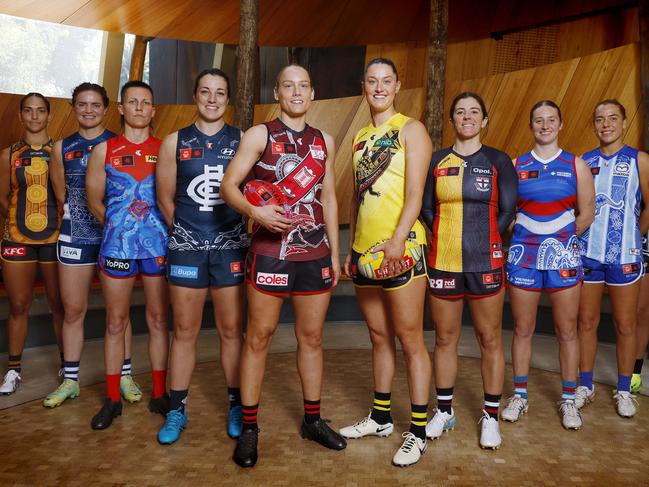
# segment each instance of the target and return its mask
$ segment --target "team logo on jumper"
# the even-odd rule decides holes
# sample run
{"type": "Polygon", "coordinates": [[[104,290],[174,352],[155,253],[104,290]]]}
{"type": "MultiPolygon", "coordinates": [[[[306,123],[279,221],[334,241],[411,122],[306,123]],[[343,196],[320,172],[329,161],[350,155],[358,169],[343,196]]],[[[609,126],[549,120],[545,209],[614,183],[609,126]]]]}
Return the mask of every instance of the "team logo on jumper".
{"type": "Polygon", "coordinates": [[[224,202],[220,198],[220,185],[224,175],[222,166],[210,166],[205,163],[203,173],[195,177],[190,183],[187,188],[187,193],[190,198],[199,205],[199,211],[213,211],[213,207],[224,202]]]}
{"type": "Polygon", "coordinates": [[[170,270],[170,276],[182,278],[187,279],[198,279],[198,268],[196,267],[187,266],[171,265],[170,270]]]}
{"type": "Polygon", "coordinates": [[[74,260],[81,260],[82,249],[78,248],[70,247],[62,245],[60,247],[60,253],[61,257],[74,260]]]}
{"type": "Polygon", "coordinates": [[[22,257],[26,256],[26,246],[21,246],[9,247],[3,246],[2,251],[2,257],[22,257]]]}
{"type": "Polygon", "coordinates": [[[70,161],[75,159],[79,159],[83,158],[84,154],[85,153],[81,150],[74,150],[76,151],[71,151],[65,154],[65,159],[66,161],[70,161]]]}
{"type": "Polygon", "coordinates": [[[491,178],[485,177],[476,177],[475,180],[475,188],[479,191],[484,192],[488,192],[491,188],[491,178]]]}
{"type": "Polygon", "coordinates": [[[281,274],[258,272],[256,278],[256,284],[260,285],[269,286],[288,286],[288,274],[281,274]]]}
{"type": "Polygon", "coordinates": [[[129,272],[131,269],[131,261],[109,257],[104,257],[104,264],[106,268],[111,270],[125,272],[129,272]]]}
{"type": "Polygon", "coordinates": [[[242,271],[242,262],[238,261],[239,262],[231,262],[230,265],[230,272],[234,274],[241,273],[242,271]]]}
{"type": "Polygon", "coordinates": [[[309,145],[310,151],[313,158],[316,159],[324,160],[325,158],[325,152],[322,146],[320,145],[309,145]]]}
{"type": "Polygon", "coordinates": [[[394,155],[401,149],[398,130],[388,130],[380,139],[375,142],[371,148],[366,145],[355,169],[357,186],[358,201],[362,203],[367,192],[371,195],[380,197],[380,193],[373,190],[373,185],[387,169],[394,155]]]}

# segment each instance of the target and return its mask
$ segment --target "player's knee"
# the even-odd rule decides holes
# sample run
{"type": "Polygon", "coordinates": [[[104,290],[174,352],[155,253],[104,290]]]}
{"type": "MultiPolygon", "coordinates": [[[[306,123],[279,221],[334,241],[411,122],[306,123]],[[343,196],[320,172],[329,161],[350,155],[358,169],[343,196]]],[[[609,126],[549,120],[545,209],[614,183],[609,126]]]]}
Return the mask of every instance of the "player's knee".
{"type": "Polygon", "coordinates": [[[456,346],[459,340],[459,332],[455,331],[443,331],[436,329],[435,335],[435,339],[436,347],[452,347],[456,346]]]}
{"type": "Polygon", "coordinates": [[[20,299],[15,299],[10,302],[10,314],[13,316],[22,316],[27,315],[31,306],[31,299],[24,298],[26,299],[18,298],[20,299]]]}
{"type": "Polygon", "coordinates": [[[593,333],[597,330],[599,323],[599,316],[586,316],[580,315],[578,322],[578,329],[580,333],[593,333]]]}
{"type": "Polygon", "coordinates": [[[514,334],[517,339],[526,340],[531,340],[534,334],[534,322],[530,323],[529,321],[524,320],[516,323],[514,330],[514,334]]]}
{"type": "Polygon", "coordinates": [[[482,349],[493,352],[500,350],[503,346],[502,342],[502,338],[500,330],[490,330],[478,332],[477,337],[482,349]]]}
{"type": "Polygon", "coordinates": [[[322,334],[319,332],[310,332],[308,333],[302,333],[298,335],[298,340],[300,348],[309,350],[322,349],[322,334]]]}
{"type": "Polygon", "coordinates": [[[271,340],[273,335],[272,331],[265,329],[257,329],[253,331],[251,330],[247,331],[245,343],[247,348],[256,353],[265,351],[269,348],[271,340]]]}
{"type": "Polygon", "coordinates": [[[626,320],[614,320],[618,337],[625,338],[635,338],[636,326],[636,321],[632,319],[626,320]]]}
{"type": "Polygon", "coordinates": [[[232,323],[224,323],[221,327],[219,331],[220,339],[224,341],[236,341],[241,340],[242,336],[242,330],[237,321],[232,323]]]}
{"type": "Polygon", "coordinates": [[[128,317],[124,316],[118,316],[114,317],[108,317],[107,322],[106,328],[109,335],[113,336],[124,335],[125,331],[128,321],[128,317]]]}
{"type": "Polygon", "coordinates": [[[578,335],[577,328],[574,323],[558,324],[555,328],[555,333],[559,341],[564,343],[568,342],[572,342],[578,340],[578,335]]]}

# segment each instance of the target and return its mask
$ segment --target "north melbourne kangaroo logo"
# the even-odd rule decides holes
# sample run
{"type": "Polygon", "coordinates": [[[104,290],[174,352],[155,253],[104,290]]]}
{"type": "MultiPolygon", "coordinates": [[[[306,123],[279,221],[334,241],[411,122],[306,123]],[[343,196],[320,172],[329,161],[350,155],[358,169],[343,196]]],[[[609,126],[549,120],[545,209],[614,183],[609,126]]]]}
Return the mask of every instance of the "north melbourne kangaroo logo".
{"type": "Polygon", "coordinates": [[[188,196],[194,201],[200,205],[199,211],[213,211],[213,206],[224,203],[220,198],[219,188],[224,175],[222,166],[212,166],[204,165],[204,169],[203,173],[195,177],[188,186],[187,191],[188,196]]]}

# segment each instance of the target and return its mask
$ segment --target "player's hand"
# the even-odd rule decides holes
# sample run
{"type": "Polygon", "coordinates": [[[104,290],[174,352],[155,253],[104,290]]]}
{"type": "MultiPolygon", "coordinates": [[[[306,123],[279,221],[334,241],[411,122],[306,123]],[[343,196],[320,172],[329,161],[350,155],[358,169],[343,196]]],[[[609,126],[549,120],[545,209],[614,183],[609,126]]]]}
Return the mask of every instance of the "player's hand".
{"type": "Polygon", "coordinates": [[[386,273],[387,277],[392,277],[400,274],[404,272],[402,265],[402,261],[405,251],[405,240],[397,239],[393,237],[389,240],[376,246],[372,250],[372,252],[383,251],[384,255],[382,266],[386,273]]]}
{"type": "Polygon", "coordinates": [[[351,265],[352,255],[352,251],[350,248],[349,251],[346,257],[344,262],[342,271],[347,277],[352,278],[351,265]]]}
{"type": "Polygon", "coordinates": [[[261,207],[253,207],[252,218],[255,222],[270,231],[276,233],[281,233],[291,228],[292,220],[285,217],[286,211],[283,207],[276,205],[269,205],[261,207]]]}
{"type": "Polygon", "coordinates": [[[341,269],[340,262],[338,258],[332,258],[333,281],[333,285],[332,288],[336,286],[339,280],[341,273],[341,269]]]}

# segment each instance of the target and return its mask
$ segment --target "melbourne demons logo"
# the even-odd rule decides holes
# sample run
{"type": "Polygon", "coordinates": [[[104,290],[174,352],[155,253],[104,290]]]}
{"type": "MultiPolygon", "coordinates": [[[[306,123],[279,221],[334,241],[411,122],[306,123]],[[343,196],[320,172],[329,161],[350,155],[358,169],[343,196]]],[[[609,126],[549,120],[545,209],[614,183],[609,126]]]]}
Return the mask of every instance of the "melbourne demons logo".
{"type": "Polygon", "coordinates": [[[213,211],[213,206],[224,203],[220,198],[219,188],[224,175],[222,166],[214,166],[204,165],[204,169],[203,173],[195,177],[190,183],[187,188],[187,194],[193,201],[200,205],[199,208],[200,211],[213,211]]]}

